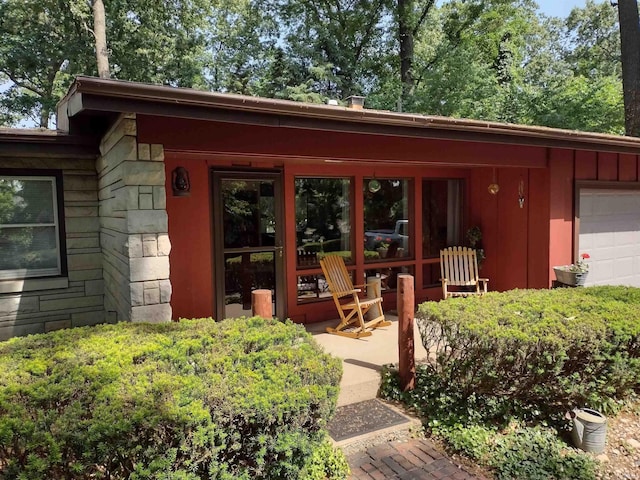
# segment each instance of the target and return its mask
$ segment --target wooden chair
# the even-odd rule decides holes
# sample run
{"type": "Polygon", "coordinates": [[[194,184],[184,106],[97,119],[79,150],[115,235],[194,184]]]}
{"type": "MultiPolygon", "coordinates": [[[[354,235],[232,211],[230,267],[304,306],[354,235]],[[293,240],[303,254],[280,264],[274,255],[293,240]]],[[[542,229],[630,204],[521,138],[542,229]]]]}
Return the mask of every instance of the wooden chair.
{"type": "Polygon", "coordinates": [[[459,297],[465,297],[473,295],[484,295],[487,291],[488,278],[479,278],[476,251],[473,249],[465,247],[450,247],[440,251],[441,277],[444,298],[459,297]],[[455,287],[451,291],[450,287],[455,287]]]}
{"type": "Polygon", "coordinates": [[[340,323],[334,328],[327,327],[326,332],[353,338],[358,338],[372,335],[371,329],[391,325],[391,322],[385,320],[382,310],[382,297],[377,284],[358,285],[354,286],[350,275],[346,268],[343,258],[335,255],[327,255],[319,261],[340,317],[340,323]],[[360,298],[362,287],[375,288],[373,298],[360,298]],[[374,307],[378,308],[371,311],[378,314],[372,319],[365,322],[365,314],[374,307]]]}

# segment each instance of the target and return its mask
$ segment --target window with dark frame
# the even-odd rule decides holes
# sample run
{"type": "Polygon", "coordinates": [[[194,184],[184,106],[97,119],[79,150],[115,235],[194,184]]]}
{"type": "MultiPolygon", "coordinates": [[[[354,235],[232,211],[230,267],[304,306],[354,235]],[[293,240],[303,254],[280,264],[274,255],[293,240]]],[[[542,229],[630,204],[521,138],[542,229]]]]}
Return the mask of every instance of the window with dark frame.
{"type": "Polygon", "coordinates": [[[19,279],[62,275],[66,272],[63,252],[61,194],[61,175],[56,172],[39,172],[35,174],[2,171],[0,175],[0,280],[19,279]]]}

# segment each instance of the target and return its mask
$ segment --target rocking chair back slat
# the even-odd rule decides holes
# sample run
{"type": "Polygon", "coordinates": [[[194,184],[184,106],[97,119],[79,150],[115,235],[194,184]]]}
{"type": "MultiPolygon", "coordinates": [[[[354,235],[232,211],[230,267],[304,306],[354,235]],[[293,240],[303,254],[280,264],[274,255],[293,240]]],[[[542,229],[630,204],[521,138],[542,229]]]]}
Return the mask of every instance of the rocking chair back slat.
{"type": "Polygon", "coordinates": [[[455,296],[481,295],[487,292],[487,285],[488,279],[480,278],[479,275],[476,250],[466,247],[450,247],[440,251],[441,269],[441,279],[443,287],[444,298],[449,298],[455,296]],[[473,289],[469,288],[464,288],[461,290],[448,290],[451,287],[474,287],[473,289]]]}

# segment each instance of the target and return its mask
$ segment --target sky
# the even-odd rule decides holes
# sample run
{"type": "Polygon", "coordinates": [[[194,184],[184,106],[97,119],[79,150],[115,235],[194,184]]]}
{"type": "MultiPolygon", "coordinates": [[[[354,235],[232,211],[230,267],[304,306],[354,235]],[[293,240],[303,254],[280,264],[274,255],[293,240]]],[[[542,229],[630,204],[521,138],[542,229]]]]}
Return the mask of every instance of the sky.
{"type": "MultiPolygon", "coordinates": [[[[566,18],[570,12],[574,7],[584,7],[586,3],[586,0],[536,0],[536,2],[539,6],[539,10],[543,13],[549,16],[554,16],[564,18],[566,18]]],[[[596,3],[601,3],[602,0],[596,0],[596,3]]]]}

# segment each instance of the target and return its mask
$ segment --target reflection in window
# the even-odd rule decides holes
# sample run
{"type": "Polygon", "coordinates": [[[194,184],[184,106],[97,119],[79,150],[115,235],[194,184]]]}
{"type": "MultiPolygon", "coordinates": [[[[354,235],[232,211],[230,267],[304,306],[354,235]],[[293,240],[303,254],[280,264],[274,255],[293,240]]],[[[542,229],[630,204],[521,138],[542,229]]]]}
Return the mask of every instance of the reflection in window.
{"type": "Polygon", "coordinates": [[[274,182],[269,180],[238,180],[224,179],[221,186],[223,203],[224,241],[224,248],[232,248],[270,246],[275,246],[275,211],[274,182]]]}
{"type": "Polygon", "coordinates": [[[56,177],[16,177],[0,176],[0,278],[18,278],[51,275],[59,275],[61,271],[59,233],[59,221],[57,217],[56,177]]]}
{"type": "Polygon", "coordinates": [[[397,289],[398,279],[398,275],[403,274],[407,274],[414,275],[414,266],[400,266],[398,267],[388,267],[377,269],[370,269],[365,271],[366,282],[369,283],[375,278],[379,280],[382,293],[388,291],[397,289]]]}
{"type": "Polygon", "coordinates": [[[409,200],[409,181],[398,179],[364,179],[364,199],[365,261],[378,260],[382,258],[393,258],[406,257],[410,255],[409,200]]]}
{"type": "MultiPolygon", "coordinates": [[[[351,254],[350,229],[351,222],[350,215],[350,180],[341,178],[296,178],[295,183],[296,213],[296,243],[298,255],[297,266],[301,267],[318,265],[318,257],[330,252],[347,252],[347,256],[351,254]]],[[[349,256],[344,259],[350,261],[349,256]]]]}
{"type": "Polygon", "coordinates": [[[462,180],[457,180],[423,179],[422,197],[423,257],[425,258],[438,256],[440,250],[448,246],[458,245],[462,241],[461,234],[462,206],[462,180]]]}

